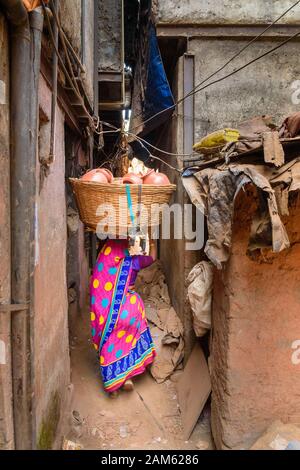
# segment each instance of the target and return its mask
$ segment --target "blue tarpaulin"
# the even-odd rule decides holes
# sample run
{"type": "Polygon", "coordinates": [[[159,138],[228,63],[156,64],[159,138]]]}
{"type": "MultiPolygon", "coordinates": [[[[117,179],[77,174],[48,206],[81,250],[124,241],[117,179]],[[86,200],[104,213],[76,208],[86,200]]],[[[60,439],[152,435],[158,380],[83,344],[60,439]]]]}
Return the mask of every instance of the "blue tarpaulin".
{"type": "MultiPolygon", "coordinates": [[[[145,75],[136,71],[136,76],[135,91],[140,100],[140,108],[141,112],[133,110],[132,129],[139,129],[138,134],[146,139],[150,143],[155,142],[156,138],[155,130],[169,118],[175,108],[175,104],[171,89],[167,78],[160,52],[155,28],[153,24],[149,21],[147,35],[148,39],[147,43],[148,45],[147,54],[143,57],[145,63],[140,56],[140,67],[145,67],[145,75]],[[145,76],[144,80],[139,77],[145,76]],[[142,88],[143,93],[139,93],[142,88]]],[[[141,144],[138,140],[132,140],[130,144],[135,155],[150,166],[154,163],[150,155],[151,148],[145,143],[141,144]]]]}
{"type": "MultiPolygon", "coordinates": [[[[174,105],[174,100],[165,71],[160,52],[154,26],[151,24],[149,35],[149,57],[147,81],[144,108],[144,120],[146,120],[165,109],[171,108],[169,112],[172,112],[174,105]]],[[[167,111],[161,114],[155,119],[146,124],[147,132],[143,132],[143,134],[150,132],[155,127],[164,122],[169,115],[167,111]]]]}

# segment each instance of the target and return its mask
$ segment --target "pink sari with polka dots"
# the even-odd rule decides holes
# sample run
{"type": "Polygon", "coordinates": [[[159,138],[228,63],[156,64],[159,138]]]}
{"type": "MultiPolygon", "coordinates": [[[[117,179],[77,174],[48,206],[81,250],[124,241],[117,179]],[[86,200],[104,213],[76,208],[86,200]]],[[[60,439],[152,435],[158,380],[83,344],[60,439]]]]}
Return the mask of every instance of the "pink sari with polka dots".
{"type": "Polygon", "coordinates": [[[126,380],[144,372],[147,366],[154,361],[155,351],[150,331],[147,323],[143,301],[137,293],[129,289],[129,285],[132,268],[132,261],[128,251],[128,240],[109,240],[102,249],[99,255],[91,278],[90,293],[91,329],[94,347],[99,354],[100,368],[104,386],[106,392],[112,392],[120,388],[126,380]]]}

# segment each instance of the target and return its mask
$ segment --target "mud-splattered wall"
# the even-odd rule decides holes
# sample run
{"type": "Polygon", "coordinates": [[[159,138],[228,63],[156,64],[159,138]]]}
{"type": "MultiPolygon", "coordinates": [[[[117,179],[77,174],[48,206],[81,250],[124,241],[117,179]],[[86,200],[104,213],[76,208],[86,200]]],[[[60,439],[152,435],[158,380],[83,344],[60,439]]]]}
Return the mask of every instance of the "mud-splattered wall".
{"type": "Polygon", "coordinates": [[[245,192],[241,192],[236,203],[233,236],[232,255],[224,272],[216,272],[214,292],[213,322],[214,328],[211,362],[212,380],[212,420],[214,437],[218,448],[242,449],[251,446],[273,421],[280,419],[284,422],[300,423],[300,354],[296,355],[295,342],[300,340],[300,324],[299,320],[300,302],[299,290],[300,276],[300,194],[290,195],[290,216],[284,220],[291,242],[291,248],[279,254],[266,252],[255,260],[249,258],[246,254],[249,238],[251,220],[257,206],[253,191],[245,192]]]}

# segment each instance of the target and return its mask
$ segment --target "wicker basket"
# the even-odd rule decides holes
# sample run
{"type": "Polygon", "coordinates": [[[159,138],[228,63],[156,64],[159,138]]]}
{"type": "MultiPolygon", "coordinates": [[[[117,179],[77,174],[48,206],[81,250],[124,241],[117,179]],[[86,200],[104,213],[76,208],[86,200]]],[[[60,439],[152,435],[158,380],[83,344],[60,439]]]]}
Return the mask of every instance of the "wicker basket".
{"type": "Polygon", "coordinates": [[[132,209],[130,213],[126,188],[127,185],[121,184],[117,181],[111,184],[107,183],[103,183],[86,182],[79,179],[69,178],[75,196],[81,220],[90,230],[108,234],[123,235],[128,235],[134,227],[138,226],[142,228],[150,226],[152,227],[160,224],[161,220],[163,204],[169,204],[172,195],[177,186],[172,184],[163,186],[149,185],[137,185],[133,184],[129,185],[132,209]],[[134,217],[134,222],[132,219],[132,214],[134,217]]]}

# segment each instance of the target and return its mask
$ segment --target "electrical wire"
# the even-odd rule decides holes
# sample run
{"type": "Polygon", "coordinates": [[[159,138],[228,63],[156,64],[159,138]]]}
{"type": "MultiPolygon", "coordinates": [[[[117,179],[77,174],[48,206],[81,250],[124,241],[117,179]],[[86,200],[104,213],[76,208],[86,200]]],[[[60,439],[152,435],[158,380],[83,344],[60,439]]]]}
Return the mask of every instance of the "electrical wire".
{"type": "MultiPolygon", "coordinates": [[[[127,132],[126,134],[134,137],[141,142],[145,143],[148,146],[160,152],[161,153],[171,156],[180,157],[189,157],[196,154],[195,153],[194,151],[192,154],[182,154],[169,152],[161,149],[151,144],[144,139],[137,135],[133,133],[127,132]]],[[[148,148],[147,150],[149,151],[148,148]]]]}
{"type": "Polygon", "coordinates": [[[273,26],[277,23],[296,6],[300,3],[300,0],[299,0],[291,6],[261,33],[253,39],[247,44],[236,54],[230,59],[226,63],[197,85],[187,94],[171,106],[168,107],[160,111],[144,121],[142,121],[139,125],[129,130],[133,131],[153,120],[155,118],[169,111],[174,110],[177,106],[179,104],[189,97],[192,96],[215,83],[217,83],[227,78],[245,68],[261,58],[273,52],[287,43],[291,40],[300,35],[300,31],[283,42],[275,48],[268,51],[264,54],[246,64],[241,68],[236,69],[235,71],[216,81],[212,82],[206,86],[199,89],[199,87],[221,71],[234,60],[251,45],[260,38],[273,26]]]}
{"type": "MultiPolygon", "coordinates": [[[[194,89],[195,90],[199,88],[206,82],[211,78],[223,70],[232,62],[246,50],[255,42],[259,39],[276,24],[294,8],[300,3],[300,0],[299,0],[290,7],[275,20],[258,35],[249,42],[222,66],[210,75],[195,86],[194,89]]],[[[182,101],[190,96],[192,92],[189,92],[182,98],[176,104],[180,104],[182,101]]]]}
{"type": "MultiPolygon", "coordinates": [[[[260,38],[273,26],[296,6],[300,3],[300,0],[299,0],[291,6],[271,24],[242,48],[239,52],[232,57],[222,66],[197,85],[192,90],[173,105],[163,110],[144,121],[140,125],[130,129],[132,131],[163,113],[173,109],[179,104],[183,102],[186,99],[209,87],[230,77],[261,59],[274,52],[286,44],[300,35],[300,31],[291,36],[281,43],[245,64],[222,77],[213,81],[202,87],[201,86],[214,76],[223,70],[240,55],[256,41],[260,38]]],[[[158,157],[150,153],[148,148],[143,144],[145,144],[155,150],[166,155],[178,157],[193,157],[197,153],[185,154],[179,154],[165,151],[151,144],[144,139],[131,132],[127,132],[126,134],[135,137],[148,152],[150,157],[155,159],[175,170],[180,172],[180,170],[167,163],[158,157]]],[[[111,131],[103,131],[100,133],[113,133],[122,132],[122,129],[118,129],[108,123],[104,123],[115,129],[111,131]]]]}
{"type": "MultiPolygon", "coordinates": [[[[144,142],[140,142],[144,149],[145,148],[149,154],[149,158],[151,158],[159,161],[170,168],[171,169],[178,172],[178,173],[182,173],[183,169],[179,169],[173,166],[156,156],[150,153],[148,149],[147,149],[143,143],[144,142]]],[[[138,138],[137,136],[137,140],[140,140],[139,136],[138,138]]]]}
{"type": "Polygon", "coordinates": [[[230,73],[224,76],[209,83],[201,88],[190,93],[190,97],[198,93],[199,92],[204,90],[211,86],[224,80],[232,76],[256,62],[279,49],[292,40],[300,36],[300,29],[298,32],[291,36],[281,43],[268,51],[267,51],[259,56],[240,67],[236,69],[230,73]]]}
{"type": "MultiPolygon", "coordinates": [[[[65,40],[61,25],[55,9],[53,8],[52,12],[56,23],[58,28],[59,34],[64,51],[68,66],[71,73],[71,78],[72,76],[73,83],[78,93],[80,94],[80,91],[77,83],[75,77],[73,69],[70,58],[69,53],[67,49],[65,40]]],[[[53,2],[51,2],[52,4],[53,6],[53,2]]]]}
{"type": "MultiPolygon", "coordinates": [[[[48,28],[50,35],[51,41],[60,63],[64,73],[74,93],[81,102],[82,106],[86,113],[90,123],[92,130],[95,131],[94,120],[94,116],[90,114],[85,105],[84,100],[77,88],[78,87],[77,82],[75,86],[71,77],[66,67],[57,47],[56,46],[49,16],[44,0],[41,0],[47,23],[48,28]]],[[[59,31],[61,30],[61,26],[59,22],[58,24],[59,31]]]]}

